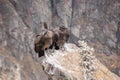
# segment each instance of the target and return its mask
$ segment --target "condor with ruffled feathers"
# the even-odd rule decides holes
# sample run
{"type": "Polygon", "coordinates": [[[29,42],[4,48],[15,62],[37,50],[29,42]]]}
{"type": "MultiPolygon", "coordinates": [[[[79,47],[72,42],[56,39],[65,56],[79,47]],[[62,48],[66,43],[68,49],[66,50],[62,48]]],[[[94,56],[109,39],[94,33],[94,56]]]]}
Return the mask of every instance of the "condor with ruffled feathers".
{"type": "Polygon", "coordinates": [[[62,27],[59,27],[53,30],[54,32],[54,36],[53,40],[54,38],[53,43],[55,47],[56,50],[57,48],[57,50],[63,47],[66,42],[68,41],[69,37],[69,32],[68,28],[65,28],[64,26],[60,26],[62,27]]]}
{"type": "MultiPolygon", "coordinates": [[[[49,49],[49,48],[53,43],[53,38],[54,34],[53,31],[49,30],[47,30],[42,33],[44,34],[37,35],[35,39],[34,45],[34,49],[36,53],[39,53],[39,57],[44,56],[44,51],[48,49],[49,49]]],[[[44,26],[46,27],[48,25],[45,24],[44,26]]]]}

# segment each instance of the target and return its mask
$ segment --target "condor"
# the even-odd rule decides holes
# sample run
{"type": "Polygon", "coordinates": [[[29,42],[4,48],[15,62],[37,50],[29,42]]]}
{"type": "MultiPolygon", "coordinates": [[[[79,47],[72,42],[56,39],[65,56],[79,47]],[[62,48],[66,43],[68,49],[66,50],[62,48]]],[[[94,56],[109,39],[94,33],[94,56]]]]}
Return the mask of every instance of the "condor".
{"type": "Polygon", "coordinates": [[[69,37],[69,30],[63,26],[62,26],[60,27],[59,27],[53,30],[54,32],[53,45],[54,45],[56,50],[61,49],[59,48],[63,48],[63,45],[68,41],[69,37]]]}
{"type": "Polygon", "coordinates": [[[48,30],[42,35],[38,35],[36,36],[34,44],[34,48],[36,53],[39,53],[39,57],[44,56],[44,51],[48,49],[49,49],[49,48],[53,43],[53,38],[54,34],[53,31],[48,30]]]}

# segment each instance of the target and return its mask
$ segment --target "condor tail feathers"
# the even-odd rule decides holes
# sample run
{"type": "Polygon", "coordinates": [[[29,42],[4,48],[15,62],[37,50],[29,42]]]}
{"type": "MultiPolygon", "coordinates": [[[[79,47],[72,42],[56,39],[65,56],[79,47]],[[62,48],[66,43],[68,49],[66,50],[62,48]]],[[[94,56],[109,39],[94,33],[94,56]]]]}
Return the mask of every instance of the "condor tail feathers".
{"type": "Polygon", "coordinates": [[[48,23],[44,22],[44,28],[48,30],[49,29],[47,24],[48,23]]]}

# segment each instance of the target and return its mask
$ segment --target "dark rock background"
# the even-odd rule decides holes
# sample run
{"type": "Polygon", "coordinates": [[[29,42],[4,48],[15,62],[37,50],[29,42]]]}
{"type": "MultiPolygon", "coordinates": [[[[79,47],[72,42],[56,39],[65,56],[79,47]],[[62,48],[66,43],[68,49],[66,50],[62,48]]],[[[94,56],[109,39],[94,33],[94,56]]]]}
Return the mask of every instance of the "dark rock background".
{"type": "Polygon", "coordinates": [[[109,65],[113,65],[114,63],[115,62],[111,63],[104,62],[110,60],[119,62],[120,61],[119,56],[120,58],[120,0],[0,0],[0,44],[1,49],[0,56],[5,56],[1,58],[7,59],[6,58],[8,57],[8,62],[9,64],[9,59],[13,58],[21,64],[20,66],[22,70],[21,71],[21,76],[24,78],[21,80],[46,80],[47,78],[42,76],[47,76],[42,72],[42,68],[40,64],[40,60],[37,56],[33,49],[34,45],[33,46],[35,35],[40,33],[44,28],[41,22],[47,22],[48,26],[52,29],[52,28],[57,27],[61,25],[65,25],[66,27],[70,28],[72,33],[71,34],[70,41],[68,42],[74,42],[75,44],[78,39],[87,41],[88,42],[90,46],[94,47],[96,51],[96,55],[101,61],[104,64],[112,71],[120,75],[119,73],[120,67],[120,63],[116,63],[114,68],[109,67],[109,65]],[[28,79],[24,76],[28,74],[30,78],[28,78],[28,79]],[[28,67],[32,67],[29,70],[28,67]],[[46,79],[40,79],[41,77],[46,79]],[[25,69],[26,73],[22,71],[24,71],[25,69]],[[114,57],[110,56],[115,56],[115,59],[114,57]],[[105,55],[105,60],[104,58],[105,55]],[[37,66],[32,66],[35,65],[37,66]]]}

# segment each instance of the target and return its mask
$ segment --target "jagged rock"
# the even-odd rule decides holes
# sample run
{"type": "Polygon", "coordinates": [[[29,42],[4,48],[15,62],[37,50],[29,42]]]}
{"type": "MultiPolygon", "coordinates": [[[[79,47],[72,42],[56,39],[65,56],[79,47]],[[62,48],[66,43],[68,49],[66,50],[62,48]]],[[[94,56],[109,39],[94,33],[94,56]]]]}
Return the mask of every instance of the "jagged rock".
{"type": "Polygon", "coordinates": [[[35,61],[31,56],[26,54],[26,57],[25,55],[22,61],[17,60],[16,58],[11,56],[10,54],[9,56],[10,52],[10,51],[5,48],[0,47],[0,80],[48,80],[48,77],[43,70],[41,65],[40,63],[35,61]]]}
{"type": "Polygon", "coordinates": [[[43,63],[44,70],[52,79],[54,75],[55,76],[56,76],[55,80],[57,80],[61,77],[63,77],[60,74],[61,72],[63,76],[64,74],[64,78],[63,80],[66,78],[67,78],[67,80],[71,79],[72,80],[119,80],[120,78],[116,75],[107,69],[95,56],[93,48],[91,48],[84,42],[80,42],[80,44],[82,44],[80,48],[79,48],[73,44],[69,43],[65,44],[65,51],[60,51],[62,50],[56,51],[53,53],[47,53],[46,51],[46,57],[47,58],[43,59],[42,63],[43,63]],[[56,73],[56,72],[57,69],[57,72],[60,72],[58,73],[56,73]]]}
{"type": "Polygon", "coordinates": [[[3,66],[0,65],[2,69],[2,79],[8,78],[13,80],[15,77],[13,76],[19,76],[19,68],[20,70],[20,76],[22,80],[47,80],[48,76],[46,75],[42,69],[40,62],[42,58],[39,59],[37,55],[34,51],[34,43],[35,35],[40,33],[44,28],[41,22],[47,22],[48,25],[50,29],[56,27],[60,25],[64,25],[67,27],[71,28],[71,32],[72,32],[69,43],[70,42],[75,42],[80,39],[83,40],[83,39],[89,43],[89,44],[95,48],[96,54],[95,54],[100,61],[112,71],[118,74],[119,76],[120,66],[120,60],[118,54],[119,56],[120,50],[120,36],[119,38],[120,30],[120,24],[119,20],[120,12],[119,14],[120,8],[120,0],[68,0],[0,0],[0,57],[0,61],[2,61],[3,66]],[[104,55],[106,54],[110,55],[108,56],[104,55]],[[7,68],[10,67],[10,69],[7,68]],[[17,72],[14,71],[17,70],[17,72]],[[115,54],[117,53],[118,55],[115,54]],[[5,70],[7,69],[8,71],[5,70]],[[6,74],[7,71],[7,75],[6,74]]]}

